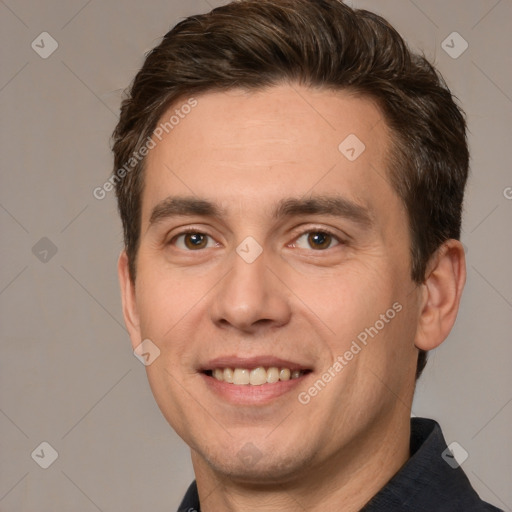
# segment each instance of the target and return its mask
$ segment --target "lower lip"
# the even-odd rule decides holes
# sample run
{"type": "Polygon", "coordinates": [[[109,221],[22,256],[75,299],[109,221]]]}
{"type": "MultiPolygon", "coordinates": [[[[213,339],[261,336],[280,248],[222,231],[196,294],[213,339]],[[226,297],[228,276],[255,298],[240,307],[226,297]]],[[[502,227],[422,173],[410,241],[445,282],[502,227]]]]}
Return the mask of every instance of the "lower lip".
{"type": "Polygon", "coordinates": [[[286,381],[279,381],[275,383],[268,383],[260,385],[236,385],[221,381],[205,374],[201,374],[205,383],[210,390],[225,400],[234,404],[241,405],[264,405],[290,392],[297,387],[304,383],[304,379],[310,375],[310,372],[297,378],[286,381]]]}

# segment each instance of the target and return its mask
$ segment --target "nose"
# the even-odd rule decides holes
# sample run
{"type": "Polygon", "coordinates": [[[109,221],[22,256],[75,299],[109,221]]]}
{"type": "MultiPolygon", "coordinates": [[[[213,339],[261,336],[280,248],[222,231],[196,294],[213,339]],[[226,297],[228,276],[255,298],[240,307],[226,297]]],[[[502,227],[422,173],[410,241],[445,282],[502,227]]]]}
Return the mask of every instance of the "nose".
{"type": "Polygon", "coordinates": [[[259,331],[282,326],[289,322],[291,314],[290,301],[290,294],[281,280],[275,276],[280,274],[274,269],[269,267],[269,259],[264,252],[254,261],[250,263],[246,261],[235,252],[232,256],[233,264],[232,268],[215,288],[216,292],[212,297],[211,310],[211,319],[217,326],[225,329],[229,328],[247,333],[255,333],[259,331]]]}

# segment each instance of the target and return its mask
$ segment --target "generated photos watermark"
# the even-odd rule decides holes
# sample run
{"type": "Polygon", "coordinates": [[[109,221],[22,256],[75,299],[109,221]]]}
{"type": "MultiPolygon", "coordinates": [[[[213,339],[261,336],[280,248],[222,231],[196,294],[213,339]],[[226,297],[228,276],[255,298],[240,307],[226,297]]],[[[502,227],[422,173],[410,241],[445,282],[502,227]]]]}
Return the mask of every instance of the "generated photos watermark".
{"type": "Polygon", "coordinates": [[[396,316],[403,308],[402,303],[396,302],[385,313],[380,315],[379,319],[371,326],[366,328],[357,335],[357,341],[353,340],[350,347],[342,355],[338,355],[335,361],[315,382],[307,391],[303,391],[297,396],[299,403],[306,405],[326,387],[349,363],[358,354],[367,346],[369,340],[377,336],[396,316]]]}
{"type": "Polygon", "coordinates": [[[174,112],[167,121],[161,122],[154,130],[152,136],[148,136],[144,143],[138,150],[133,152],[131,156],[123,166],[119,168],[100,186],[94,188],[93,193],[94,198],[98,200],[103,200],[114,188],[115,184],[122,180],[148,155],[149,151],[155,148],[158,142],[162,140],[165,134],[169,134],[198,104],[198,100],[192,97],[188,99],[186,103],[175,109],[174,112]]]}

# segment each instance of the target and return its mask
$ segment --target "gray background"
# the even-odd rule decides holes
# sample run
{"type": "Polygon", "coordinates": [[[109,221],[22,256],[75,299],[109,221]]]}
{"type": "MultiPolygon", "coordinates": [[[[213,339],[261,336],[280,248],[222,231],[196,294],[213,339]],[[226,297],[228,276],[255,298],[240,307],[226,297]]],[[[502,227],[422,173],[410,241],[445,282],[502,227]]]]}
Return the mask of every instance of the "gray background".
{"type": "MultiPolygon", "coordinates": [[[[0,53],[1,162],[0,221],[2,236],[0,275],[0,304],[1,310],[0,511],[13,511],[174,511],[193,476],[188,450],[163,419],[152,398],[143,367],[134,356],[122,319],[115,264],[122,241],[113,193],[100,202],[91,193],[107,179],[111,166],[109,137],[115,125],[121,94],[143,62],[143,56],[176,21],[189,14],[204,12],[221,3],[213,0],[48,1],[0,0],[0,53]],[[48,469],[41,469],[30,454],[43,441],[49,442],[60,455],[48,469]],[[58,42],[57,50],[44,60],[30,45],[45,30],[58,42]]],[[[413,413],[440,420],[448,443],[456,441],[470,454],[462,467],[481,496],[508,511],[512,506],[510,429],[512,424],[511,340],[512,322],[512,241],[510,223],[512,216],[512,182],[510,153],[512,114],[511,34],[512,4],[511,0],[432,0],[352,1],[353,5],[374,10],[389,19],[414,48],[420,48],[435,61],[466,110],[469,118],[472,170],[467,196],[463,238],[468,258],[468,280],[457,325],[446,343],[433,353],[417,389],[413,413]],[[455,59],[443,49],[443,41],[455,30],[470,44],[467,50],[455,59]]],[[[452,54],[461,50],[461,39],[446,40],[452,54]]]]}

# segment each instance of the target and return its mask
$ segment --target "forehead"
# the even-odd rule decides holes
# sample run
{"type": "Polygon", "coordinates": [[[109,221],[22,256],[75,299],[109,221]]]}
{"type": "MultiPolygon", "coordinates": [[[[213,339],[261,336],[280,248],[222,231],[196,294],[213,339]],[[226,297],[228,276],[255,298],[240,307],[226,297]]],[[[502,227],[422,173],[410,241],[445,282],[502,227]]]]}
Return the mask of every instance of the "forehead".
{"type": "Polygon", "coordinates": [[[284,85],[256,91],[231,90],[226,92],[210,92],[195,97],[192,109],[182,107],[190,103],[189,97],[177,102],[161,119],[161,127],[174,116],[171,130],[169,122],[162,136],[154,139],[156,144],[147,157],[145,186],[143,194],[143,225],[149,222],[152,208],[171,195],[206,198],[216,202],[226,210],[271,211],[263,205],[276,204],[285,197],[299,197],[336,192],[371,210],[385,208],[398,199],[388,182],[386,164],[390,143],[389,131],[378,107],[370,100],[345,92],[306,88],[296,85],[284,85]]]}

